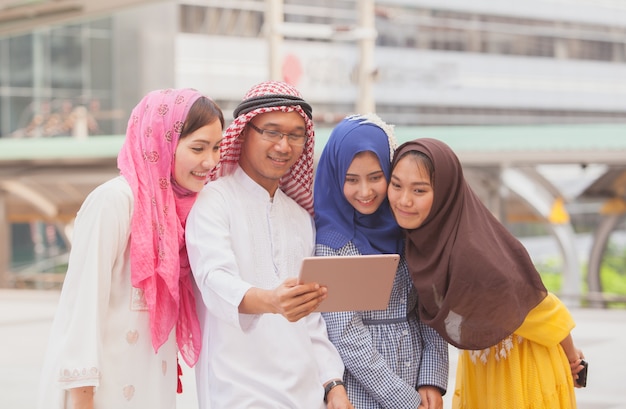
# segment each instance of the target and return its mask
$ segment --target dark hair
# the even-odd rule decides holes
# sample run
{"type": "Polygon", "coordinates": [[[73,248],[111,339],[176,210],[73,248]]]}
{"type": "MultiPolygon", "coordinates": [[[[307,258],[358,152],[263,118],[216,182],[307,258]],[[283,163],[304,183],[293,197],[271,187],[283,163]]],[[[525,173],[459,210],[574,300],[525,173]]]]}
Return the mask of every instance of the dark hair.
{"type": "Polygon", "coordinates": [[[212,123],[216,120],[219,120],[221,125],[221,129],[224,129],[225,122],[222,110],[214,101],[207,97],[201,96],[191,106],[181,132],[180,139],[182,139],[190,134],[203,127],[212,123]]]}
{"type": "Polygon", "coordinates": [[[435,173],[434,166],[431,159],[424,153],[420,151],[416,150],[407,150],[401,154],[394,160],[392,169],[393,170],[399,161],[407,156],[411,155],[415,161],[419,168],[424,169],[427,173],[430,180],[431,186],[435,187],[434,186],[434,179],[435,173]]]}

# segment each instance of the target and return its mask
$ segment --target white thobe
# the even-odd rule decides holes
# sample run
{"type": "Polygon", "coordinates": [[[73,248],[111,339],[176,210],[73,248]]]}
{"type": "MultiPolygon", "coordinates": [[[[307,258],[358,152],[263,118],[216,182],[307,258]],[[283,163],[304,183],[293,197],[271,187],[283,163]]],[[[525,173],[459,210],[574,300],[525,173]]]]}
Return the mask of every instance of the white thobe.
{"type": "Polygon", "coordinates": [[[69,407],[67,389],[86,386],[95,386],[94,409],[146,409],[173,409],[176,404],[177,370],[177,353],[174,330],[167,341],[156,354],[152,346],[148,311],[141,291],[131,286],[129,248],[130,224],[134,199],[129,185],[123,177],[117,177],[96,188],[86,199],[78,213],[75,223],[70,259],[57,311],[55,315],[42,371],[38,409],[60,409],[69,407]]]}
{"type": "Polygon", "coordinates": [[[271,199],[266,190],[250,178],[238,167],[234,174],[209,183],[200,194],[189,215],[186,234],[188,251],[192,270],[201,295],[199,306],[203,335],[202,353],[196,368],[199,403],[201,409],[260,408],[323,409],[323,383],[334,378],[342,378],[344,368],[340,356],[328,338],[325,323],[319,313],[313,313],[293,324],[279,314],[239,314],[238,307],[246,292],[252,287],[273,289],[289,277],[297,276],[302,258],[313,255],[315,231],[313,221],[309,214],[279,189],[271,199]]]}

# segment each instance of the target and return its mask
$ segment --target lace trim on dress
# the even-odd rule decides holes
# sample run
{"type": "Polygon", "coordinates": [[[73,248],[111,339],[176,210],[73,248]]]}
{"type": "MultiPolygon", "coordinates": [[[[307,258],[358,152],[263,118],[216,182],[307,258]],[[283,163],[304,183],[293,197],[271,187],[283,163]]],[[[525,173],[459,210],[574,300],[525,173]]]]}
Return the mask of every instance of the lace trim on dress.
{"type": "Polygon", "coordinates": [[[100,375],[98,367],[91,367],[93,368],[71,369],[62,369],[60,374],[59,381],[62,382],[72,382],[80,380],[89,380],[98,379],[100,375]]]}
{"type": "Polygon", "coordinates": [[[474,364],[479,361],[484,364],[486,364],[490,355],[494,354],[493,355],[496,361],[507,359],[511,350],[514,348],[514,343],[516,340],[518,344],[522,342],[523,338],[517,335],[511,335],[506,338],[495,345],[491,347],[481,350],[474,350],[468,351],[471,360],[474,364]]]}
{"type": "Polygon", "coordinates": [[[385,132],[386,136],[387,135],[390,153],[390,161],[393,161],[394,152],[398,146],[397,140],[394,133],[394,126],[386,123],[377,115],[373,113],[369,113],[367,114],[356,114],[348,116],[347,119],[352,120],[363,120],[363,123],[370,123],[378,127],[385,132]]]}

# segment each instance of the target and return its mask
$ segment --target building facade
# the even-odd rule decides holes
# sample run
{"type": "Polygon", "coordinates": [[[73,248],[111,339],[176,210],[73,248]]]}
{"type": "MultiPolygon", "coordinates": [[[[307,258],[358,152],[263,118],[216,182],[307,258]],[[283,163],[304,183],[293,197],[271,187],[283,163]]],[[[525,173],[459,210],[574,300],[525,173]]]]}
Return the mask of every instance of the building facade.
{"type": "MultiPolygon", "coordinates": [[[[268,0],[199,0],[155,1],[136,6],[0,37],[0,135],[19,137],[67,135],[73,107],[84,106],[88,108],[91,134],[118,134],[124,131],[129,112],[143,94],[154,88],[191,86],[213,96],[228,114],[251,84],[270,78],[270,55],[278,54],[282,78],[295,84],[313,104],[318,125],[330,125],[355,110],[355,101],[361,98],[358,79],[362,58],[359,41],[374,33],[361,30],[357,9],[359,2],[353,0],[309,2],[305,0],[274,1],[282,9],[278,24],[268,20],[268,0]],[[267,39],[270,33],[281,35],[277,50],[267,39]]],[[[522,2],[487,0],[390,0],[373,2],[375,37],[369,79],[376,111],[388,121],[400,125],[444,125],[612,123],[626,123],[626,4],[618,0],[529,0],[522,2]]]]}

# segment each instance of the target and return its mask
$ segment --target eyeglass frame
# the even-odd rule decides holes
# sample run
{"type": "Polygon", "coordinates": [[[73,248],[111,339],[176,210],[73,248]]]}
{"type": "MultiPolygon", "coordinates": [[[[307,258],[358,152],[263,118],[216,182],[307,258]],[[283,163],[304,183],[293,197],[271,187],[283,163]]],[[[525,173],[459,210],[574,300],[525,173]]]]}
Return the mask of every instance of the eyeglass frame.
{"type": "Polygon", "coordinates": [[[301,147],[305,146],[308,140],[308,136],[306,134],[302,135],[298,135],[286,133],[283,133],[279,131],[259,128],[250,121],[248,125],[258,133],[261,135],[262,139],[276,144],[280,143],[283,139],[283,137],[287,136],[287,143],[291,146],[297,147],[301,147]],[[299,139],[303,136],[303,143],[299,144],[291,143],[294,142],[291,138],[295,137],[299,139]],[[275,137],[265,135],[265,133],[273,134],[275,137]],[[278,137],[278,139],[274,138],[278,137]]]}

